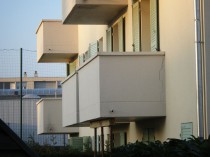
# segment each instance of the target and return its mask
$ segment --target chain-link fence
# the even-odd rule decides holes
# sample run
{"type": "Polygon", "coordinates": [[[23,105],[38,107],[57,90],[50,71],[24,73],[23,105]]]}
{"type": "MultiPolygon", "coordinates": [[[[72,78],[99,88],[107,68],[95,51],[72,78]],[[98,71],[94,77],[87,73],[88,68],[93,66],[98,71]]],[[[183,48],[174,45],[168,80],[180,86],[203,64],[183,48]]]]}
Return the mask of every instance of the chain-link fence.
{"type": "Polygon", "coordinates": [[[35,142],[44,145],[44,144],[61,146],[66,144],[68,140],[66,134],[37,135],[37,112],[36,103],[40,98],[47,97],[61,97],[62,91],[61,86],[61,82],[66,75],[66,63],[37,63],[36,58],[36,51],[23,49],[22,54],[22,63],[21,65],[20,53],[20,49],[0,49],[0,109],[0,117],[16,134],[20,136],[20,130],[21,123],[22,125],[22,139],[27,142],[35,142]],[[22,86],[22,112],[20,106],[20,83],[22,86]],[[20,70],[22,66],[22,83],[21,84],[20,78],[20,70]],[[21,112],[22,114],[22,123],[21,122],[21,112]]]}

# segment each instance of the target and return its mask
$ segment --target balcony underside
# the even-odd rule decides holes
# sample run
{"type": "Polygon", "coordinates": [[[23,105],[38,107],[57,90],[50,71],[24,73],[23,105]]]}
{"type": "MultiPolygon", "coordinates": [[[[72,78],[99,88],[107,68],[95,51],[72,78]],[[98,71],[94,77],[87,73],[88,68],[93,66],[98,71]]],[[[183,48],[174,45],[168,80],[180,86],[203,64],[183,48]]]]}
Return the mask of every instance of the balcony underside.
{"type": "Polygon", "coordinates": [[[122,124],[129,124],[130,122],[134,122],[144,120],[161,118],[162,117],[166,117],[166,115],[163,115],[159,116],[149,116],[143,117],[145,116],[133,117],[106,117],[102,118],[104,117],[97,118],[93,120],[90,120],[82,122],[74,123],[73,125],[73,123],[65,127],[92,127],[91,124],[94,123],[99,123],[99,125],[96,127],[102,127],[100,126],[106,127],[110,126],[109,124],[101,125],[102,122],[105,121],[113,121],[115,122],[111,124],[111,125],[122,124]]]}
{"type": "Polygon", "coordinates": [[[158,52],[155,53],[151,52],[149,53],[100,53],[91,58],[78,69],[76,73],[68,77],[63,83],[63,102],[62,106],[65,113],[64,119],[66,119],[64,126],[88,126],[92,122],[110,119],[114,119],[116,123],[129,122],[147,118],[154,118],[166,116],[165,111],[165,92],[164,53],[158,52]]]}
{"type": "Polygon", "coordinates": [[[70,62],[72,58],[76,57],[78,54],[79,53],[43,53],[40,57],[38,61],[38,62],[43,63],[41,62],[46,63],[50,63],[50,62],[54,63],[58,62],[57,63],[61,62],[59,63],[68,63],[70,62]]]}
{"type": "Polygon", "coordinates": [[[64,0],[63,3],[63,23],[66,24],[108,24],[115,18],[121,15],[126,10],[127,6],[128,5],[127,0],[88,0],[84,1],[78,0],[74,0],[71,2],[67,2],[70,0],[64,0]]]}

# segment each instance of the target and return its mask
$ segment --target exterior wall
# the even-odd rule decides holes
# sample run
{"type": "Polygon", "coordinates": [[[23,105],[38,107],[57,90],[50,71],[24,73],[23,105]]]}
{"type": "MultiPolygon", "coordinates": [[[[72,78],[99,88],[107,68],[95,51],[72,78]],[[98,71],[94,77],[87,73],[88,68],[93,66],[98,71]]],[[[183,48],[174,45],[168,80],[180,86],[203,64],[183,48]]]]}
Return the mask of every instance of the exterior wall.
{"type": "Polygon", "coordinates": [[[132,43],[133,45],[133,40],[132,25],[132,0],[128,0],[128,8],[126,13],[125,14],[125,24],[126,22],[125,26],[126,24],[125,31],[126,37],[125,41],[126,45],[125,47],[127,52],[132,52],[133,50],[132,43]]]}
{"type": "MultiPolygon", "coordinates": [[[[195,42],[194,17],[194,5],[193,1],[189,0],[185,1],[175,1],[159,0],[160,34],[160,45],[161,51],[164,51],[166,55],[165,61],[166,61],[166,96],[166,119],[155,119],[155,124],[153,120],[147,122],[150,126],[154,126],[156,131],[155,133],[156,139],[161,140],[165,140],[171,137],[180,138],[181,128],[181,123],[189,122],[193,122],[193,133],[196,137],[197,133],[197,120],[196,101],[197,103],[196,94],[196,75],[195,42]],[[179,113],[179,116],[176,114],[179,113]]],[[[132,1],[130,0],[128,2],[128,9],[124,16],[125,16],[126,20],[126,51],[132,51],[132,1]]],[[[131,123],[128,129],[128,142],[133,142],[137,139],[142,139],[142,130],[144,126],[143,123],[138,122],[134,123],[131,123]]]]}
{"type": "MultiPolygon", "coordinates": [[[[180,138],[181,128],[181,123],[192,122],[193,124],[193,133],[196,137],[198,132],[197,119],[197,115],[196,76],[196,66],[195,43],[194,13],[194,1],[190,0],[179,0],[175,1],[159,0],[159,11],[160,43],[160,49],[165,52],[165,64],[166,108],[166,118],[158,118],[150,120],[142,120],[130,123],[127,129],[128,135],[128,142],[134,142],[142,139],[142,130],[146,127],[155,127],[155,135],[157,140],[165,140],[168,138],[180,138]]],[[[106,32],[107,26],[81,25],[78,26],[79,32],[78,42],[79,44],[79,53],[81,54],[88,50],[89,43],[94,42],[102,37],[103,37],[104,51],[106,51],[106,32]]],[[[126,51],[132,51],[132,0],[128,0],[128,9],[124,16],[126,19],[126,51]]],[[[80,136],[93,135],[92,129],[80,128],[80,136]]],[[[208,9],[210,2],[205,2],[205,17],[210,16],[208,9]]],[[[208,53],[210,50],[209,44],[205,44],[207,60],[210,56],[208,53]]],[[[205,41],[209,43],[209,32],[206,28],[206,37],[205,41]]],[[[210,79],[209,70],[207,67],[207,78],[208,81],[210,79]]],[[[209,23],[207,19],[204,27],[209,28],[209,23]]],[[[210,88],[207,81],[207,90],[210,88]]],[[[210,112],[210,108],[208,104],[208,113],[210,112]]],[[[208,68],[210,66],[207,61],[207,66],[208,68]]],[[[210,116],[208,115],[208,120],[210,116]]]]}
{"type": "Polygon", "coordinates": [[[166,87],[166,119],[165,124],[163,128],[163,132],[159,134],[159,137],[162,141],[172,137],[175,138],[180,138],[181,127],[181,123],[189,122],[193,122],[193,133],[196,137],[198,131],[197,128],[197,120],[196,101],[197,103],[196,94],[196,74],[195,41],[194,18],[194,1],[190,0],[180,1],[182,0],[175,1],[159,0],[160,20],[160,45],[161,51],[165,52],[165,59],[166,87]]]}
{"type": "Polygon", "coordinates": [[[89,44],[95,42],[101,38],[102,36],[103,38],[103,46],[105,52],[106,50],[106,32],[107,26],[105,25],[79,25],[78,28],[79,36],[78,34],[79,41],[78,39],[79,47],[79,54],[83,54],[84,53],[88,50],[89,44]]]}

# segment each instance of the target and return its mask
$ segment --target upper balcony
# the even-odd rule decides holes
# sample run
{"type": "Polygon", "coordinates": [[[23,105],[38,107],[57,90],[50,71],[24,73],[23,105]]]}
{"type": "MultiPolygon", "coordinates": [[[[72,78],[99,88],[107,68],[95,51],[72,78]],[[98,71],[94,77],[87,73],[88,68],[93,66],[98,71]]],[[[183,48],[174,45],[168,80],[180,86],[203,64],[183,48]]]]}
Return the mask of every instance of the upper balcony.
{"type": "Polygon", "coordinates": [[[37,102],[37,130],[38,134],[60,134],[64,133],[73,134],[78,133],[79,129],[76,127],[69,127],[67,128],[63,127],[62,122],[62,100],[58,98],[44,98],[46,99],[41,99],[41,100],[37,102]]]}
{"type": "Polygon", "coordinates": [[[68,62],[78,54],[78,26],[74,25],[63,25],[61,20],[43,20],[39,26],[36,33],[37,37],[37,61],[40,62],[68,62]]]}
{"type": "Polygon", "coordinates": [[[99,120],[114,119],[115,122],[127,122],[145,118],[159,117],[166,116],[165,109],[165,69],[164,54],[163,52],[133,53],[125,53],[99,53],[88,60],[73,74],[66,79],[63,83],[62,97],[63,103],[62,103],[64,115],[63,113],[63,121],[65,121],[64,126],[78,125],[82,125],[86,126],[90,125],[90,122],[95,122],[99,120]]]}
{"type": "Polygon", "coordinates": [[[124,13],[128,5],[128,4],[127,0],[62,0],[62,9],[63,23],[66,24],[108,24],[114,19],[124,13]]]}

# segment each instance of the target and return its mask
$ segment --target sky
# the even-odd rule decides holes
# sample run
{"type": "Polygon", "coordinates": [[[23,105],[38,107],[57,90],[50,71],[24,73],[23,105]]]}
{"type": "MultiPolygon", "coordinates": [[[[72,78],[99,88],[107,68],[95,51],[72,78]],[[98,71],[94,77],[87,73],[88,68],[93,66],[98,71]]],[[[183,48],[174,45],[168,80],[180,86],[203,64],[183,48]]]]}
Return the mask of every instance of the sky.
{"type": "MultiPolygon", "coordinates": [[[[7,77],[19,74],[18,73],[17,65],[19,64],[19,49],[22,48],[26,50],[36,50],[36,31],[42,19],[61,19],[61,6],[62,0],[0,0],[0,51],[0,77],[7,77]],[[11,51],[5,50],[4,51],[1,49],[16,49],[11,51]],[[12,58],[11,55],[15,55],[12,58]],[[3,65],[3,63],[9,65],[3,65]]],[[[34,73],[31,71],[37,70],[40,74],[48,76],[55,75],[63,75],[63,68],[65,72],[64,64],[36,64],[36,53],[34,52],[25,51],[23,54],[24,55],[23,59],[24,65],[23,69],[28,73],[34,73]],[[27,54],[25,53],[31,53],[31,55],[27,54]]]]}

